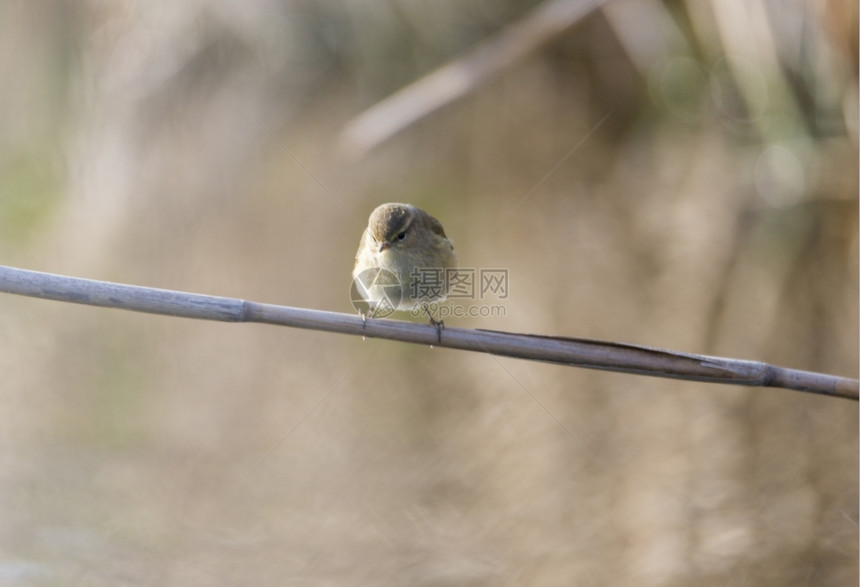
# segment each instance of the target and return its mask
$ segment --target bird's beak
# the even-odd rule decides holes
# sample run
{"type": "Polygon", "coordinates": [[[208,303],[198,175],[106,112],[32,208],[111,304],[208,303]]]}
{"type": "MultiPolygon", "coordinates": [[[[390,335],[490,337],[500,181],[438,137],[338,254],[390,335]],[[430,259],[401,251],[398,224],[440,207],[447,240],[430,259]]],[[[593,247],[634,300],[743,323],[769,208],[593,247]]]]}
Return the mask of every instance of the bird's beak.
{"type": "Polygon", "coordinates": [[[387,249],[391,247],[391,243],[388,241],[383,241],[379,243],[379,247],[378,252],[382,252],[387,249]]]}

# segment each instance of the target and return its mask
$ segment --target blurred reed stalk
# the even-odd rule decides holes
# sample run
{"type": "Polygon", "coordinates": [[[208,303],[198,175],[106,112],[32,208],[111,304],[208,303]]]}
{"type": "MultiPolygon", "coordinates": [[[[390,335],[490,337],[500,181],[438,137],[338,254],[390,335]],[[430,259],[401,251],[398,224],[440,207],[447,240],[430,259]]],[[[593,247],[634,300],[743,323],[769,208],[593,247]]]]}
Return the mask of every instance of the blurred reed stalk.
{"type": "Polygon", "coordinates": [[[450,103],[470,93],[494,77],[556,39],[607,0],[550,0],[539,5],[525,16],[482,43],[461,57],[425,76],[364,111],[347,124],[340,138],[340,150],[349,157],[357,159],[409,126],[450,103]]]}
{"type": "Polygon", "coordinates": [[[410,322],[378,319],[365,320],[355,315],[266,304],[231,298],[97,281],[0,266],[0,291],[39,298],[172,316],[228,322],[253,322],[396,340],[588,368],[670,378],[729,384],[784,388],[858,401],[858,380],[780,367],[758,362],[684,353],[629,344],[582,339],[512,333],[477,329],[445,328],[440,334],[434,326],[410,322]]]}

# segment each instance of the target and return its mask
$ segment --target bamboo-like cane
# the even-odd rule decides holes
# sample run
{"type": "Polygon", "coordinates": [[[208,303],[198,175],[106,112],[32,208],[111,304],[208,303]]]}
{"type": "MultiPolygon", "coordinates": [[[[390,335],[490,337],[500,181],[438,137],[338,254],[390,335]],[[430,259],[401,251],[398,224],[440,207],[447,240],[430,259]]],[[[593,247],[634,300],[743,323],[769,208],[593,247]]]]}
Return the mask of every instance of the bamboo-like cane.
{"type": "Polygon", "coordinates": [[[685,353],[636,345],[595,340],[446,327],[440,332],[432,325],[384,319],[365,320],[356,315],[260,303],[231,298],[97,281],[0,266],[0,292],[75,303],[188,318],[230,322],[254,322],[395,340],[587,368],[679,379],[728,384],[785,388],[858,401],[858,380],[781,367],[759,362],[685,353]]]}

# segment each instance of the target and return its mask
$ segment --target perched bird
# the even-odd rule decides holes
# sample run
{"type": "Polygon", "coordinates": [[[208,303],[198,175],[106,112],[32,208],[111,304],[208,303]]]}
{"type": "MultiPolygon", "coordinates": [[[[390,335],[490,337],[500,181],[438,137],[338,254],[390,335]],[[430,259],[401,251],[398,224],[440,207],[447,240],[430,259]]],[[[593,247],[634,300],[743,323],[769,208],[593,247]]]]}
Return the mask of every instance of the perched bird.
{"type": "Polygon", "coordinates": [[[412,311],[419,309],[426,311],[432,324],[441,330],[441,322],[436,321],[430,313],[429,303],[443,301],[448,295],[450,270],[457,269],[457,259],[452,246],[439,220],[414,205],[399,203],[386,203],[377,207],[370,215],[367,228],[363,231],[356,257],[353,273],[354,285],[360,295],[370,306],[370,312],[362,312],[364,318],[397,310],[412,311]]]}

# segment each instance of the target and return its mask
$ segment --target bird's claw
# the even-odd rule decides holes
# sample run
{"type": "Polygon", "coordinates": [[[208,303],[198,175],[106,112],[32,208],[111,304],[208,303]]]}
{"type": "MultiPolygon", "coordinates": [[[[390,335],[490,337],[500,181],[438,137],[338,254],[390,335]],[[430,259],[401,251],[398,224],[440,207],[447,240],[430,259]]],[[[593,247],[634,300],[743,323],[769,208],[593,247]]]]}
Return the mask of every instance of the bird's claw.
{"type": "Polygon", "coordinates": [[[427,314],[429,319],[429,323],[436,328],[437,332],[437,341],[440,346],[441,344],[441,335],[444,328],[444,321],[440,319],[437,321],[433,316],[429,309],[429,307],[425,304],[423,308],[427,314]]]}

